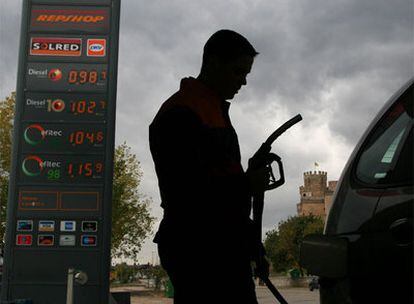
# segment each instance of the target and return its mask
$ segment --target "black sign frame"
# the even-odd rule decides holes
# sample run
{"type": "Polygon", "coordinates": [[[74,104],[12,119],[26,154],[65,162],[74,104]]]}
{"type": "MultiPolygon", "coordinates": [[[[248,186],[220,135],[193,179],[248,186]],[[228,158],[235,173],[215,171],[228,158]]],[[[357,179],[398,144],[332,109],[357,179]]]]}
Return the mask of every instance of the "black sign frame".
{"type": "MultiPolygon", "coordinates": [[[[83,286],[76,286],[74,292],[75,302],[79,304],[94,303],[108,304],[109,300],[109,278],[111,255],[111,204],[114,149],[117,76],[119,34],[120,0],[92,0],[88,1],[66,0],[23,0],[17,81],[15,115],[13,135],[11,171],[10,175],[6,233],[1,294],[1,303],[21,299],[30,299],[37,303],[51,303],[62,304],[66,303],[66,296],[68,268],[72,267],[89,272],[90,280],[83,286]],[[89,90],[85,95],[106,95],[107,106],[104,120],[90,120],[94,123],[105,122],[106,134],[105,146],[103,150],[105,171],[103,182],[98,185],[93,185],[101,195],[98,209],[72,211],[64,208],[44,213],[30,213],[30,211],[19,209],[19,190],[24,189],[35,190],[39,188],[56,190],[70,200],[72,184],[59,185],[43,183],[28,184],[19,180],[21,161],[23,153],[21,138],[24,124],[28,121],[23,121],[24,109],[27,93],[39,94],[34,90],[28,92],[26,85],[26,73],[29,63],[37,63],[42,60],[29,55],[30,37],[34,34],[40,36],[49,34],[69,38],[74,35],[85,36],[107,37],[108,48],[107,61],[108,66],[106,92],[89,90]],[[90,28],[83,31],[81,27],[62,29],[48,31],[43,28],[39,33],[31,28],[32,6],[53,7],[59,6],[73,10],[85,8],[89,10],[98,6],[109,12],[109,32],[104,33],[91,31],[90,28]],[[60,224],[67,222],[69,228],[71,221],[79,223],[76,232],[71,235],[70,229],[56,235],[60,224]],[[53,232],[46,232],[47,226],[36,228],[39,223],[44,223],[55,221],[53,232]],[[62,238],[66,248],[58,248],[59,236],[66,236],[62,238]],[[83,231],[83,221],[93,228],[83,231]],[[22,246],[17,247],[16,242],[21,242],[22,246]],[[73,240],[75,248],[69,246],[73,240]],[[37,232],[27,231],[29,227],[37,232]],[[25,246],[25,242],[32,245],[25,246]],[[31,235],[30,239],[24,236],[31,235]]],[[[90,185],[79,184],[76,188],[89,190],[89,196],[95,193],[90,185]]],[[[52,95],[61,94],[72,95],[72,90],[51,91],[52,95]]],[[[57,63],[58,59],[44,60],[44,64],[57,63]]],[[[74,63],[73,58],[66,62],[63,57],[61,63],[69,62],[74,63]]],[[[92,64],[103,64],[101,58],[92,64]]],[[[40,120],[40,122],[56,123],[57,122],[40,120]]],[[[76,91],[75,96],[84,93],[76,91]]],[[[85,63],[84,57],[79,63],[85,63]]],[[[80,124],[85,121],[73,121],[80,124]]],[[[64,156],[59,151],[57,155],[64,156]]],[[[68,121],[61,121],[62,125],[68,121]]]]}

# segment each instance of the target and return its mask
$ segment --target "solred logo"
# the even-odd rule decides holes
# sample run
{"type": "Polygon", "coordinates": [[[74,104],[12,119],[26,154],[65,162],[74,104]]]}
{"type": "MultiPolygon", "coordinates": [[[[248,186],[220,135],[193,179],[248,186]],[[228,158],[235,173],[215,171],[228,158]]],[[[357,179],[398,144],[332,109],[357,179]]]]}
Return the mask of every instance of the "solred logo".
{"type": "Polygon", "coordinates": [[[106,54],[106,39],[88,39],[87,42],[87,56],[92,57],[104,57],[106,54]]]}
{"type": "Polygon", "coordinates": [[[37,37],[31,38],[30,49],[30,55],[35,56],[81,56],[82,48],[82,39],[78,38],[62,38],[37,37]]]}
{"type": "Polygon", "coordinates": [[[48,74],[48,78],[53,81],[59,81],[62,77],[62,73],[60,69],[51,69],[48,74]]]}

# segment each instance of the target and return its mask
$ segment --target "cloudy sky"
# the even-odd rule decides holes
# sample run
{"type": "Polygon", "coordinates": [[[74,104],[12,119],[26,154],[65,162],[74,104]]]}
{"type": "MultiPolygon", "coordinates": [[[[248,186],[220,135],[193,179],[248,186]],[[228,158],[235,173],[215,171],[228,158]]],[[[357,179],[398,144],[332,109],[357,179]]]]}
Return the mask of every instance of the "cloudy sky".
{"type": "MultiPolygon", "coordinates": [[[[315,169],[314,161],[321,165],[316,169],[327,171],[329,181],[338,179],[350,153],[370,121],[389,97],[413,75],[414,49],[414,9],[412,0],[208,0],[201,1],[187,0],[152,1],[122,0],[121,16],[116,143],[127,142],[140,159],[144,175],[141,192],[153,198],[152,212],[158,219],[162,215],[155,174],[148,144],[148,126],[162,102],[178,89],[180,79],[187,76],[198,76],[203,45],[211,34],[222,28],[232,29],[246,36],[260,53],[248,78],[248,85],[239,92],[231,107],[232,121],[238,133],[244,166],[247,160],[274,129],[300,112],[304,119],[273,145],[273,151],[281,156],[285,165],[286,185],[267,194],[263,225],[265,230],[273,229],[279,221],[295,214],[299,199],[298,188],[303,182],[303,172],[315,169]]],[[[0,99],[15,90],[19,32],[22,0],[0,0],[0,99]]],[[[143,248],[139,262],[151,261],[155,248],[149,240],[143,248]]]]}

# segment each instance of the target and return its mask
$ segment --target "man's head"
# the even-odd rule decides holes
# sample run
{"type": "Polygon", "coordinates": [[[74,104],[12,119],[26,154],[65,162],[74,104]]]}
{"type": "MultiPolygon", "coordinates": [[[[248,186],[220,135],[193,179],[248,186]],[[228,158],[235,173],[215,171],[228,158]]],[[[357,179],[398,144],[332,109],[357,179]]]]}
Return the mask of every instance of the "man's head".
{"type": "Polygon", "coordinates": [[[255,57],[258,53],[245,37],[231,30],[219,30],[209,38],[204,47],[203,59],[201,71],[198,78],[210,87],[223,99],[232,99],[241,87],[246,84],[246,76],[250,71],[255,57]]]}

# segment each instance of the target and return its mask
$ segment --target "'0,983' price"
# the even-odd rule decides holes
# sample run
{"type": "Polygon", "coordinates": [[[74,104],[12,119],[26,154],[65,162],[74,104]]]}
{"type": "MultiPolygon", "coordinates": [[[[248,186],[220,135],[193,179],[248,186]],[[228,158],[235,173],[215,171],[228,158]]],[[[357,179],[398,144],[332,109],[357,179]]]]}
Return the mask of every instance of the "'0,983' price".
{"type": "Polygon", "coordinates": [[[99,72],[95,70],[87,71],[89,70],[70,70],[68,76],[68,80],[69,84],[74,84],[78,85],[87,84],[93,84],[91,85],[97,84],[97,83],[106,81],[106,70],[103,70],[99,72]]]}

